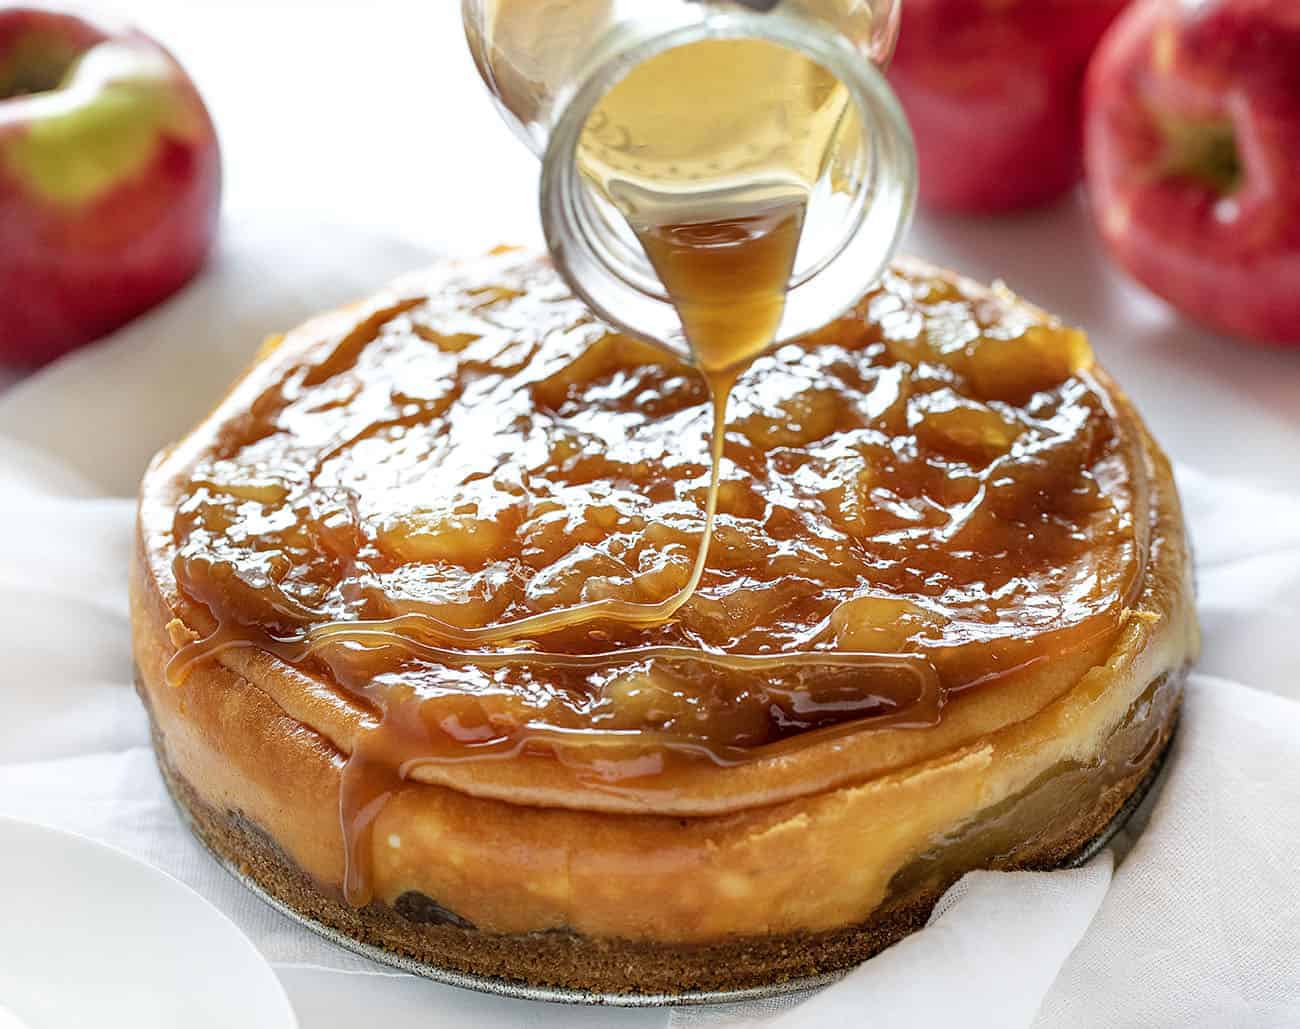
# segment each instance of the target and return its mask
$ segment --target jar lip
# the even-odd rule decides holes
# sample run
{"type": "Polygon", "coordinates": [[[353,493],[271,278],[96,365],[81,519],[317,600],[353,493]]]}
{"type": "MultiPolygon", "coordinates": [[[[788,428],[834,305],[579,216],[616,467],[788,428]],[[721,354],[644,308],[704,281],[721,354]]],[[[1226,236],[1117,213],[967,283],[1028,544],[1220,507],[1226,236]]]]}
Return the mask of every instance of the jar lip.
{"type": "MultiPolygon", "coordinates": [[[[871,128],[873,150],[888,149],[897,173],[891,202],[897,213],[893,230],[877,248],[884,256],[862,281],[858,291],[824,313],[823,324],[840,315],[870,288],[909,226],[914,209],[917,177],[915,148],[908,121],[881,70],[866,55],[842,37],[797,14],[786,11],[720,11],[702,6],[616,27],[596,46],[577,85],[558,98],[555,109],[562,113],[553,126],[542,160],[540,200],[542,229],[559,271],[571,289],[604,321],[657,344],[679,335],[675,313],[662,293],[656,296],[603,264],[592,251],[584,224],[582,194],[590,188],[573,158],[589,117],[606,95],[636,66],[669,50],[704,40],[760,39],[804,53],[835,75],[848,89],[863,125],[871,128]],[[668,330],[645,328],[657,323],[668,330]]],[[[878,210],[874,219],[860,202],[850,234],[864,232],[870,220],[878,233],[884,227],[878,210]]],[[[784,331],[784,323],[779,341],[802,333],[784,331]]],[[[819,270],[836,255],[831,255],[813,269],[819,270]]]]}

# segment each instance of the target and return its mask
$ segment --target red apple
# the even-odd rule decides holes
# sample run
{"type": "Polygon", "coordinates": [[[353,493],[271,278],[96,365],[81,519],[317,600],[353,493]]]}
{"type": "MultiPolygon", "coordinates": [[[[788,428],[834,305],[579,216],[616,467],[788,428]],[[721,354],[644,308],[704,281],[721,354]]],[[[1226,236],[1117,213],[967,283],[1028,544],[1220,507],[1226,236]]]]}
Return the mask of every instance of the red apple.
{"type": "Polygon", "coordinates": [[[1094,47],[1128,0],[903,0],[901,40],[889,75],[911,122],[918,148],[921,201],[935,209],[974,213],[1006,211],[1041,205],[1058,197],[1077,182],[1081,169],[1081,94],[1085,69],[1094,47]]]}
{"type": "Polygon", "coordinates": [[[192,82],[165,49],[135,30],[41,6],[7,4],[0,0],[0,362],[37,365],[118,327],[176,291],[194,275],[208,254],[216,231],[221,185],[219,151],[212,123],[192,82]]]}
{"type": "Polygon", "coordinates": [[[1087,84],[1086,159],[1095,216],[1111,252],[1140,282],[1185,312],[1227,334],[1270,343],[1300,344],[1300,0],[1142,0],[1115,25],[1096,55],[1087,84]]]}

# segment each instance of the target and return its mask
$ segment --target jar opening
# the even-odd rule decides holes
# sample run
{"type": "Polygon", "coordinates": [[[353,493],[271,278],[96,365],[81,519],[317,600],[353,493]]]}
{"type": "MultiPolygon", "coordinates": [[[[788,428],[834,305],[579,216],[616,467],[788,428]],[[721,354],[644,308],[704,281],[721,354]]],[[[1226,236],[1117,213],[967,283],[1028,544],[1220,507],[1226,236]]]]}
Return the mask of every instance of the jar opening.
{"type": "Polygon", "coordinates": [[[911,218],[916,162],[906,121],[880,71],[843,39],[793,17],[729,12],[654,36],[603,61],[597,56],[592,71],[563,106],[543,162],[542,223],[557,266],[574,290],[604,319],[634,335],[675,344],[682,337],[679,320],[630,223],[653,208],[659,221],[709,222],[688,212],[721,210],[726,203],[769,203],[787,193],[803,206],[803,233],[794,260],[778,341],[816,329],[849,308],[878,277],[911,218]],[[691,93],[694,67],[727,67],[752,62],[711,104],[691,93]],[[662,136],[630,139],[619,116],[640,96],[650,117],[666,124],[662,136]],[[768,108],[735,107],[755,81],[774,99],[768,108]],[[763,62],[798,72],[791,91],[779,76],[764,73],[763,62]],[[665,82],[682,93],[665,101],[660,92],[665,82]],[[664,204],[688,214],[663,215],[664,204]]]}

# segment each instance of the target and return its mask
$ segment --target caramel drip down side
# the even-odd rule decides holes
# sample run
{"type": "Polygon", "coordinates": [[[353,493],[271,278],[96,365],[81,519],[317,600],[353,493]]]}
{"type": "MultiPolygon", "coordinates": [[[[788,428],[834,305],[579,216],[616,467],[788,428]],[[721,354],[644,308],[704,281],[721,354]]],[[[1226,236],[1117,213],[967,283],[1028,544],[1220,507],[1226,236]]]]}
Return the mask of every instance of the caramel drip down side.
{"type": "MultiPolygon", "coordinates": [[[[547,664],[606,669],[629,661],[674,659],[754,672],[823,666],[899,673],[896,685],[863,706],[863,719],[835,725],[757,749],[714,744],[665,732],[634,730],[570,729],[542,724],[519,726],[507,732],[454,742],[441,732],[435,700],[399,697],[365,686],[357,692],[382,708],[380,724],[360,734],[345,764],[341,781],[340,818],[346,850],[345,894],[349,903],[362,907],[372,899],[373,821],[397,792],[412,787],[413,775],[422,767],[496,761],[556,760],[575,771],[584,787],[638,800],[649,806],[670,787],[660,785],[673,766],[704,761],[722,769],[776,756],[784,751],[864,729],[864,723],[874,730],[936,726],[947,695],[928,661],[914,656],[804,653],[755,657],[698,653],[679,648],[639,648],[633,651],[582,655],[528,655],[547,664]]],[[[426,655],[490,666],[519,660],[519,654],[440,651],[402,640],[400,645],[426,655]]],[[[786,690],[786,699],[798,704],[803,699],[786,690]]],[[[392,644],[392,634],[383,635],[383,645],[392,644]]]]}

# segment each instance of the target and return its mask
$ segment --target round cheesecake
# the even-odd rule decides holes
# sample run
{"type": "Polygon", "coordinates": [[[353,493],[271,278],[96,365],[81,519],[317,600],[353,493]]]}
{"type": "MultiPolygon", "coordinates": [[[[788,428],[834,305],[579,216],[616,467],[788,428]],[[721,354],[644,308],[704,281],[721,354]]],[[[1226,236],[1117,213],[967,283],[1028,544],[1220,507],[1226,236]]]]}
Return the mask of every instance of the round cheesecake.
{"type": "Polygon", "coordinates": [[[481,259],[446,263],[271,341],[213,414],[153,463],[143,483],[132,594],[135,658],[163,775],[204,842],[283,904],[358,941],[443,969],[529,984],[635,995],[746,989],[849,967],[921,925],[940,893],[970,869],[1053,868],[1069,861],[1105,828],[1158,762],[1175,726],[1184,674],[1198,647],[1188,547],[1168,462],[1080,333],[1000,287],[988,289],[916,261],[899,261],[850,314],[759,359],[737,381],[729,401],[714,527],[706,540],[712,413],[704,381],[674,353],[608,330],[575,301],[543,258],[506,250],[481,259]],[[701,545],[704,573],[690,590],[701,545]]]}

